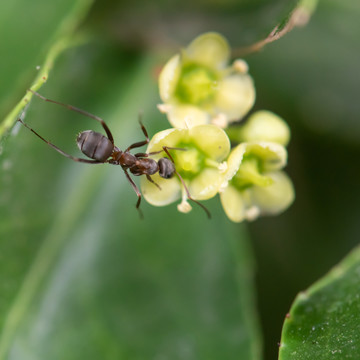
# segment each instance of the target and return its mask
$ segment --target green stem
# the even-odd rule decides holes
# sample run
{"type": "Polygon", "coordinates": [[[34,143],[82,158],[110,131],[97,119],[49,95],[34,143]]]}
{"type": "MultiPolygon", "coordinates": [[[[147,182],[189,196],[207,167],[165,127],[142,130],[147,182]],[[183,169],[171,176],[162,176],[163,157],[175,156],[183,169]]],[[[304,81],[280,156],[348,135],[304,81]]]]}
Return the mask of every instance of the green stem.
{"type": "MultiPolygon", "coordinates": [[[[93,2],[92,0],[81,0],[76,2],[75,6],[69,16],[64,19],[54,37],[53,43],[48,52],[43,64],[40,68],[40,70],[33,83],[30,87],[32,90],[37,91],[48,79],[50,70],[51,70],[55,61],[65,50],[74,46],[77,46],[85,41],[84,36],[74,35],[76,28],[83,19],[84,18],[93,2]]],[[[5,118],[0,125],[0,138],[5,134],[13,127],[19,116],[31,99],[33,94],[26,92],[26,93],[5,118]]]]}

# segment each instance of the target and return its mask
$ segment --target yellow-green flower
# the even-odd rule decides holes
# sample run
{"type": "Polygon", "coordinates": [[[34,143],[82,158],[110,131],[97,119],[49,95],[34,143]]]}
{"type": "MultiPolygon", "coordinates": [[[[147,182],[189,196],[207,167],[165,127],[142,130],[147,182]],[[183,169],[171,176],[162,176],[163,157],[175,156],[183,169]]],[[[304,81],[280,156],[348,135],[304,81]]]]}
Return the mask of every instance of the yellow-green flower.
{"type": "Polygon", "coordinates": [[[263,141],[275,142],[280,144],[286,146],[290,140],[290,129],[285,121],[277,115],[269,111],[261,110],[252,114],[247,120],[245,124],[227,129],[227,132],[231,140],[238,143],[244,142],[263,141]]]}
{"type": "Polygon", "coordinates": [[[240,222],[244,220],[254,220],[260,215],[274,215],[280,213],[290,206],[294,199],[294,191],[292,183],[288,176],[281,170],[286,164],[287,158],[287,154],[286,150],[282,145],[272,142],[259,141],[257,142],[242,143],[233,149],[227,161],[228,167],[224,176],[225,180],[220,193],[221,202],[228,217],[235,222],[240,222]]]}
{"type": "MultiPolygon", "coordinates": [[[[185,182],[192,197],[197,200],[204,200],[209,199],[215,196],[224,180],[224,162],[230,151],[230,143],[226,134],[223,130],[216,126],[208,124],[196,126],[189,129],[172,128],[160,132],[154,135],[148,146],[147,152],[151,153],[163,150],[163,146],[176,149],[168,149],[174,161],[176,169],[185,182]]],[[[182,197],[182,201],[178,208],[181,212],[188,212],[191,208],[187,201],[187,195],[177,175],[170,179],[165,179],[156,174],[151,177],[161,188],[161,191],[144,177],[141,180],[141,189],[145,199],[151,204],[157,206],[161,206],[168,205],[182,197]]],[[[165,151],[153,156],[153,158],[158,159],[166,156],[165,151]]]]}
{"type": "Polygon", "coordinates": [[[179,54],[172,57],[164,67],[159,77],[159,85],[160,97],[164,103],[159,105],[159,109],[166,113],[172,126],[179,128],[187,128],[198,125],[212,123],[221,127],[226,127],[228,123],[242,118],[253,106],[255,99],[255,90],[252,79],[247,72],[248,68],[246,63],[242,60],[236,60],[232,66],[228,66],[230,59],[230,48],[225,38],[217,33],[206,33],[193,40],[190,45],[179,54]]]}

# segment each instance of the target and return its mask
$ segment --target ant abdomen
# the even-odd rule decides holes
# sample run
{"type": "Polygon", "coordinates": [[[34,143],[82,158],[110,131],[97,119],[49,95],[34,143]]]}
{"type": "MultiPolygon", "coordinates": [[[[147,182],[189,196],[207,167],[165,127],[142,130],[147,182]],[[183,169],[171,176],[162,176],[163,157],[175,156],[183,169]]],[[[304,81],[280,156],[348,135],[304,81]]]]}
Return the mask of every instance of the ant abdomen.
{"type": "Polygon", "coordinates": [[[91,130],[87,130],[80,133],[77,138],[77,144],[80,150],[87,156],[92,159],[96,160],[100,162],[105,162],[111,155],[113,151],[114,147],[113,143],[105,136],[100,133],[91,130]]]}

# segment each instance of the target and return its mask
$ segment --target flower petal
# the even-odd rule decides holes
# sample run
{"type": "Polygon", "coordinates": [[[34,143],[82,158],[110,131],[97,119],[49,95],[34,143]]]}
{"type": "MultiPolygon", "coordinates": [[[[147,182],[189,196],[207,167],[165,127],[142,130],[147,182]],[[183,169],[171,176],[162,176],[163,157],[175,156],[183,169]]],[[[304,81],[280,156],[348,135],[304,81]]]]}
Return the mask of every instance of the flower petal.
{"type": "Polygon", "coordinates": [[[286,165],[287,157],[287,152],[285,148],[281,145],[276,143],[268,142],[253,142],[249,143],[243,143],[233,148],[228,158],[227,163],[227,168],[224,175],[224,181],[220,188],[225,189],[228,183],[235,175],[238,172],[244,157],[244,155],[253,155],[262,161],[262,166],[263,170],[267,171],[278,170],[282,168],[286,165]]]}
{"type": "Polygon", "coordinates": [[[181,71],[181,65],[180,56],[181,55],[177,54],[170,59],[165,65],[162,70],[159,76],[159,90],[162,101],[168,102],[175,90],[181,71]]]}
{"type": "Polygon", "coordinates": [[[189,134],[192,141],[208,156],[212,159],[219,161],[224,160],[228,155],[230,151],[230,141],[225,131],[214,125],[203,125],[194,127],[189,130],[189,134]]]}
{"type": "Polygon", "coordinates": [[[199,200],[206,200],[211,198],[215,196],[219,190],[220,186],[223,181],[223,175],[221,175],[218,169],[210,168],[205,168],[202,172],[191,181],[188,187],[191,195],[194,199],[199,200]]]}
{"type": "Polygon", "coordinates": [[[224,175],[224,179],[225,181],[222,187],[226,187],[229,180],[231,180],[235,175],[238,171],[243,159],[243,157],[246,151],[247,144],[243,143],[235,147],[231,152],[228,158],[227,163],[227,168],[224,175]]]}
{"type": "Polygon", "coordinates": [[[272,184],[266,187],[253,187],[251,190],[253,203],[259,207],[262,214],[270,214],[274,215],[280,213],[286,209],[291,205],[294,200],[295,196],[293,185],[290,179],[284,172],[280,171],[271,172],[263,174],[270,177],[274,180],[272,184]]]}
{"type": "Polygon", "coordinates": [[[224,210],[229,219],[235,222],[242,222],[245,218],[245,210],[246,208],[244,200],[240,192],[234,187],[228,185],[224,191],[220,193],[220,199],[224,210]]]}
{"type": "Polygon", "coordinates": [[[262,110],[256,112],[250,116],[245,125],[240,129],[241,141],[247,141],[245,142],[256,141],[264,141],[275,142],[285,146],[287,145],[290,139],[290,130],[288,126],[285,121],[275,114],[269,111],[262,110]]]}
{"type": "Polygon", "coordinates": [[[246,143],[246,154],[250,154],[255,156],[262,161],[263,170],[266,171],[278,170],[282,168],[286,165],[287,161],[287,152],[284,146],[277,143],[264,141],[259,141],[257,142],[252,142],[246,143]]]}
{"type": "Polygon", "coordinates": [[[169,111],[167,113],[168,119],[171,125],[176,128],[185,128],[185,129],[204,124],[208,124],[210,120],[210,116],[204,111],[200,108],[196,106],[190,105],[183,105],[175,105],[170,107],[169,111]]]}
{"type": "Polygon", "coordinates": [[[229,61],[230,55],[230,49],[229,45],[224,37],[217,33],[213,32],[209,32],[199,36],[191,42],[189,46],[185,49],[184,54],[184,60],[189,60],[206,66],[213,69],[218,70],[222,69],[226,66],[229,61]]]}
{"type": "Polygon", "coordinates": [[[161,190],[158,188],[144,177],[141,178],[140,183],[142,193],[147,202],[155,206],[164,206],[176,201],[180,198],[181,194],[181,185],[178,179],[175,177],[168,179],[161,178],[158,174],[152,176],[153,181],[158,184],[161,188],[161,190]]]}
{"type": "Polygon", "coordinates": [[[255,89],[252,78],[246,74],[237,74],[226,77],[220,81],[219,80],[217,93],[215,101],[215,105],[219,113],[223,113],[227,116],[229,121],[233,121],[238,120],[245,116],[247,112],[251,109],[255,101],[255,89]]]}
{"type": "MultiPolygon", "coordinates": [[[[167,129],[159,132],[154,135],[150,141],[147,150],[148,153],[159,151],[163,150],[163,146],[176,147],[178,143],[182,139],[187,136],[188,131],[184,129],[178,129],[170,128],[172,129],[167,129]]],[[[165,155],[161,154],[158,156],[153,157],[162,157],[165,155]]]]}

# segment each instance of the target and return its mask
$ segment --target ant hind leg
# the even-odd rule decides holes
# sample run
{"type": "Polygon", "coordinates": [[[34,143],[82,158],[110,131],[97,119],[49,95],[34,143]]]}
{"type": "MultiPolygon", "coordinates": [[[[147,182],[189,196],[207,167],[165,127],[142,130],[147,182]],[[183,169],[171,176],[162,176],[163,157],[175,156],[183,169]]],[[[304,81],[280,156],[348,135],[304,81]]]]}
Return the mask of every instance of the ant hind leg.
{"type": "Polygon", "coordinates": [[[25,123],[19,118],[18,119],[19,123],[20,122],[28,129],[32,132],[39,138],[59,153],[64,156],[74,161],[79,162],[91,164],[98,164],[103,163],[103,162],[95,160],[86,159],[75,157],[65,152],[49,141],[44,138],[33,129],[25,123]]]}
{"type": "Polygon", "coordinates": [[[30,92],[41,99],[47,102],[53,103],[64,107],[72,111],[74,111],[100,122],[107,135],[107,136],[112,143],[114,145],[114,141],[113,136],[110,130],[104,120],[101,118],[88,112],[71,105],[62,103],[54,100],[49,99],[43,96],[35,91],[31,89],[28,89],[29,93],[30,92]]]}

